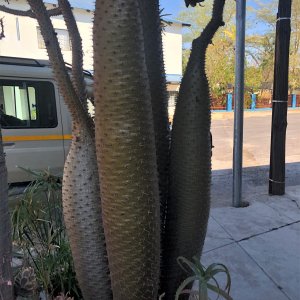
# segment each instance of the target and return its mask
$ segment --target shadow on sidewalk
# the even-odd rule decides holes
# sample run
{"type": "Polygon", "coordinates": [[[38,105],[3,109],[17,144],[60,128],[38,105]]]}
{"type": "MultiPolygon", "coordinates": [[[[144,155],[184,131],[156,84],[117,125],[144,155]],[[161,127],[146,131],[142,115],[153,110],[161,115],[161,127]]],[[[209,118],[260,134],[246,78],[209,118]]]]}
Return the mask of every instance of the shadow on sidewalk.
{"type": "MultiPolygon", "coordinates": [[[[257,196],[268,196],[269,165],[264,166],[250,167],[243,168],[243,173],[242,190],[243,200],[249,201],[251,204],[251,198],[255,197],[257,201],[257,196]]],[[[232,197],[233,175],[232,169],[228,169],[224,170],[212,170],[212,185],[211,190],[212,208],[217,207],[232,206],[232,197]]],[[[300,185],[300,161],[295,163],[286,163],[286,187],[300,185]]]]}

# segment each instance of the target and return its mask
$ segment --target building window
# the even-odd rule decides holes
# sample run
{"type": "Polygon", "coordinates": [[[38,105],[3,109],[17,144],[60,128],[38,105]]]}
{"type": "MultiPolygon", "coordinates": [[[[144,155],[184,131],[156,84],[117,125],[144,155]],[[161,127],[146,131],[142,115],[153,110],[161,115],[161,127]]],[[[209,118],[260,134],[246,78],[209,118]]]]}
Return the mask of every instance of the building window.
{"type": "MultiPolygon", "coordinates": [[[[68,31],[64,29],[55,29],[60,46],[62,51],[71,51],[72,49],[68,31]]],[[[38,46],[39,49],[46,49],[46,48],[41,32],[39,27],[37,27],[38,46]]]]}
{"type": "Polygon", "coordinates": [[[53,128],[57,126],[57,117],[55,95],[54,87],[52,83],[43,81],[39,82],[31,81],[7,80],[0,80],[0,123],[3,128],[53,128]]]}

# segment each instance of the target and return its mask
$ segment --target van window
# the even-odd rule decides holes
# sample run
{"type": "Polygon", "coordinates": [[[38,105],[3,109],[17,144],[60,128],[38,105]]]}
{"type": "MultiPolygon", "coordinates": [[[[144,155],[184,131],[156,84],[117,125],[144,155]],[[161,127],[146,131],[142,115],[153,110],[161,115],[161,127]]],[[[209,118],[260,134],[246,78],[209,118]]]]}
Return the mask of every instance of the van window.
{"type": "Polygon", "coordinates": [[[45,82],[6,80],[0,80],[0,120],[2,128],[52,128],[57,126],[57,117],[54,86],[51,82],[45,82]]]}

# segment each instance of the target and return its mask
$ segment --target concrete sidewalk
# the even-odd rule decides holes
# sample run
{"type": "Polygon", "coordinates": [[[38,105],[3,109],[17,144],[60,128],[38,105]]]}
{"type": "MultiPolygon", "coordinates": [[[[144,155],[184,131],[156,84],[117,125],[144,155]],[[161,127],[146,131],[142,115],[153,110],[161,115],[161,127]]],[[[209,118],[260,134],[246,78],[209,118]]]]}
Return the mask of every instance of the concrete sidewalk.
{"type": "MultiPolygon", "coordinates": [[[[250,207],[240,208],[230,207],[231,195],[224,193],[228,199],[224,199],[223,205],[218,201],[213,200],[207,235],[201,262],[206,266],[212,263],[223,263],[228,267],[232,278],[232,284],[231,295],[234,300],[300,300],[300,185],[288,185],[284,196],[268,196],[267,191],[267,184],[256,189],[248,189],[245,197],[250,203],[250,207]]],[[[223,275],[218,280],[222,283],[224,279],[223,275]]]]}
{"type": "MultiPolygon", "coordinates": [[[[228,267],[232,278],[232,286],[231,295],[234,300],[300,300],[300,153],[299,124],[300,110],[289,110],[288,117],[286,162],[286,194],[282,196],[268,196],[271,119],[272,111],[245,112],[243,161],[242,200],[251,203],[247,208],[232,208],[232,185],[233,117],[233,113],[218,113],[212,114],[212,131],[214,143],[212,162],[213,162],[211,195],[212,201],[212,206],[207,235],[201,262],[206,266],[212,263],[223,263],[228,267]]],[[[223,274],[219,279],[221,283],[225,279],[223,274]]],[[[215,299],[217,295],[212,295],[211,299],[215,299]]]]}

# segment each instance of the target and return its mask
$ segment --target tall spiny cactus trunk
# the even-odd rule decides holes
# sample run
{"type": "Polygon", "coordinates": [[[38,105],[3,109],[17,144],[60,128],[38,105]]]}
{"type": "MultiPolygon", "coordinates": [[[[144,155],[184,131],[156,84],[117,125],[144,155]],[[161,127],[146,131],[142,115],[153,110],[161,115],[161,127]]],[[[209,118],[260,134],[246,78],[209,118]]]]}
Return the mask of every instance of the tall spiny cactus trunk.
{"type": "Polygon", "coordinates": [[[168,181],[169,175],[168,171],[169,163],[169,131],[168,112],[167,108],[168,104],[168,97],[167,93],[162,44],[162,35],[160,13],[158,0],[140,0],[141,13],[143,28],[146,62],[149,79],[152,106],[154,127],[159,181],[159,185],[161,208],[161,215],[162,235],[164,230],[166,209],[166,204],[168,196],[168,181]]]}
{"type": "Polygon", "coordinates": [[[11,236],[11,227],[9,211],[8,202],[8,190],[7,175],[7,171],[5,163],[5,156],[3,150],[1,128],[0,126],[0,219],[1,223],[0,230],[0,299],[11,300],[13,299],[12,277],[11,262],[12,251],[11,236]]]}
{"type": "Polygon", "coordinates": [[[72,46],[72,82],[77,95],[80,99],[84,106],[87,110],[87,102],[86,100],[87,96],[86,89],[84,81],[84,76],[82,68],[83,66],[83,60],[82,41],[77,25],[76,21],[71,8],[70,4],[68,0],[58,0],[58,3],[63,15],[69,34],[72,46]]]}
{"type": "Polygon", "coordinates": [[[96,2],[94,30],[95,92],[95,118],[97,155],[99,164],[103,221],[105,233],[114,300],[156,300],[159,280],[160,248],[160,217],[157,167],[149,83],[145,61],[143,35],[138,0],[105,0],[96,2]]]}
{"type": "Polygon", "coordinates": [[[81,92],[76,93],[65,67],[63,59],[56,36],[51,21],[48,16],[43,1],[39,0],[28,0],[32,10],[36,16],[45,42],[55,78],[58,84],[61,93],[71,113],[73,121],[72,135],[73,135],[71,146],[67,159],[64,172],[63,187],[63,201],[64,215],[68,236],[69,238],[77,276],[85,300],[103,299],[107,300],[112,299],[107,258],[102,224],[98,168],[95,162],[96,158],[94,135],[94,126],[92,121],[89,117],[84,104],[80,98],[81,92]]]}
{"type": "Polygon", "coordinates": [[[73,128],[73,138],[67,159],[65,164],[63,182],[63,205],[64,217],[69,238],[72,248],[72,255],[74,260],[77,277],[85,300],[103,299],[107,300],[112,299],[106,250],[104,249],[105,241],[102,222],[100,203],[100,192],[98,170],[96,162],[96,151],[94,138],[84,129],[73,128]]]}
{"type": "Polygon", "coordinates": [[[181,282],[185,279],[186,275],[179,267],[176,260],[180,255],[190,259],[195,255],[200,258],[205,238],[210,207],[211,160],[210,129],[210,101],[209,86],[205,70],[205,57],[207,48],[218,28],[224,24],[222,16],[225,0],[215,0],[213,8],[213,17],[202,33],[200,37],[193,41],[191,55],[181,85],[174,117],[171,148],[170,185],[171,200],[168,204],[165,243],[164,242],[165,253],[163,260],[163,276],[162,287],[167,299],[173,300],[176,290],[181,282]]]}

